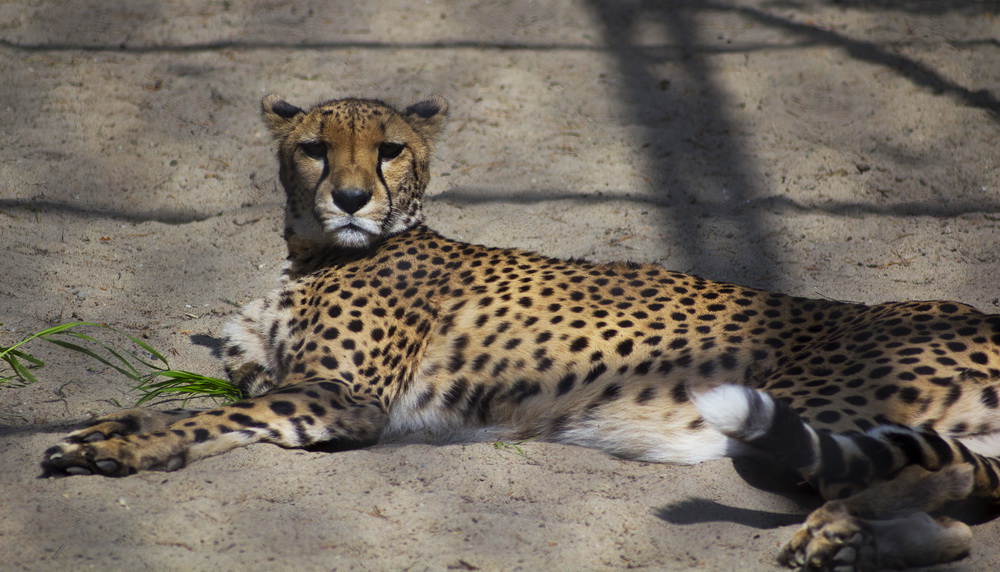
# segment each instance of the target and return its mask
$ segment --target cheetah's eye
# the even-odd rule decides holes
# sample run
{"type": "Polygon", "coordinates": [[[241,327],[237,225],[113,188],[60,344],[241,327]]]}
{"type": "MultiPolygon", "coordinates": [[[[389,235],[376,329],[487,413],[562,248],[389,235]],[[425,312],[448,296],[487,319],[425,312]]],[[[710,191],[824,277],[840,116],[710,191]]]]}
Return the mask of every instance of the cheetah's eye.
{"type": "Polygon", "coordinates": [[[386,161],[394,159],[401,153],[404,148],[403,144],[387,142],[379,144],[378,152],[380,161],[386,161]]]}
{"type": "Polygon", "coordinates": [[[327,148],[326,144],[320,141],[307,141],[299,144],[300,149],[309,157],[315,159],[322,159],[326,157],[327,152],[327,148]]]}

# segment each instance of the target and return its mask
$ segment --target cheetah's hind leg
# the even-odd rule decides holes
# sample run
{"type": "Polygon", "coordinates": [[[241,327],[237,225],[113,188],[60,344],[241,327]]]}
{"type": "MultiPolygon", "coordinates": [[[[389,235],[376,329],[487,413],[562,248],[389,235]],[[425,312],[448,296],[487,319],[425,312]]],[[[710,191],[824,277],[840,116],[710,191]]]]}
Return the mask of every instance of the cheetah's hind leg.
{"type": "Polygon", "coordinates": [[[41,477],[64,476],[86,474],[91,474],[91,470],[79,466],[62,464],[60,453],[66,446],[77,445],[144,433],[148,433],[165,429],[174,423],[193,416],[200,411],[192,409],[155,410],[140,408],[121,410],[95,419],[85,427],[71,433],[61,440],[60,444],[52,447],[44,453],[45,459],[42,464],[43,473],[41,477]]]}
{"type": "MultiPolygon", "coordinates": [[[[917,465],[911,465],[842,500],[831,500],[811,514],[804,525],[782,549],[777,557],[786,566],[811,570],[876,570],[890,567],[930,565],[951,561],[968,554],[972,532],[962,523],[944,519],[935,520],[929,515],[950,501],[967,499],[973,490],[974,466],[957,463],[932,472],[917,465]]],[[[819,434],[808,426],[788,405],[756,390],[736,385],[723,385],[705,390],[693,390],[692,397],[704,419],[726,435],[799,470],[807,478],[818,484],[825,498],[838,499],[844,486],[859,485],[826,480],[821,477],[819,434]]]]}
{"type": "Polygon", "coordinates": [[[971,546],[971,530],[964,523],[943,517],[933,518],[928,514],[948,501],[965,499],[971,492],[973,484],[973,467],[967,464],[949,466],[933,473],[914,464],[906,468],[895,478],[872,486],[847,499],[827,502],[809,516],[803,526],[779,552],[779,561],[785,566],[810,570],[863,571],[931,565],[952,561],[967,556],[971,546]]]}

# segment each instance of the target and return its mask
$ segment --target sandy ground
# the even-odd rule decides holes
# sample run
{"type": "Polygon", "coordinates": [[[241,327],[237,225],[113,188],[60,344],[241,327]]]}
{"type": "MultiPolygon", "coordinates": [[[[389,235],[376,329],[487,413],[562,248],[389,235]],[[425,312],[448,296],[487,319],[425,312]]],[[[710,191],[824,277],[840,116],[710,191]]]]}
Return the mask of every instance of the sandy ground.
{"type": "MultiPolygon", "coordinates": [[[[274,90],[303,105],[342,95],[376,96],[404,104],[431,93],[451,100],[452,121],[437,154],[427,216],[439,231],[466,241],[536,249],[552,255],[661,262],[670,268],[792,293],[857,301],[950,298],[1000,312],[1000,40],[1000,6],[995,2],[916,0],[690,1],[333,2],[316,0],[231,2],[63,0],[0,3],[0,237],[5,259],[0,277],[0,345],[52,324],[80,319],[109,323],[171,353],[174,367],[221,375],[210,348],[228,315],[275,284],[283,253],[275,161],[258,117],[259,98],[274,90]]],[[[0,569],[252,570],[273,568],[311,570],[771,569],[774,551],[817,500],[756,465],[723,461],[683,468],[621,461],[593,451],[534,442],[506,448],[484,443],[445,446],[395,445],[335,454],[294,451],[263,444],[195,464],[177,473],[147,473],[116,481],[99,477],[38,480],[40,453],[73,425],[136,400],[130,381],[76,354],[38,344],[28,347],[48,362],[35,385],[0,391],[0,569]]],[[[976,525],[974,554],[948,569],[1000,570],[999,521],[976,525]]]]}

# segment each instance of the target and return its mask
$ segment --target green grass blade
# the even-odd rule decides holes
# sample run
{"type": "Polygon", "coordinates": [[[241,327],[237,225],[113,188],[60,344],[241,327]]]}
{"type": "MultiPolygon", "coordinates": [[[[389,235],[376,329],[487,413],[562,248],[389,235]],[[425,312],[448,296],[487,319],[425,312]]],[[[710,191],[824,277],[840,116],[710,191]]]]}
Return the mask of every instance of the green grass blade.
{"type": "MultiPolygon", "coordinates": [[[[141,375],[138,369],[134,367],[130,361],[122,356],[112,348],[103,342],[90,336],[77,332],[63,332],[58,335],[72,336],[95,344],[109,353],[125,367],[137,375],[141,375]]],[[[47,336],[44,339],[51,342],[56,343],[54,339],[47,336]]],[[[109,327],[113,331],[117,331],[109,327]]]]}
{"type": "Polygon", "coordinates": [[[0,358],[8,364],[13,371],[14,375],[7,376],[0,379],[0,384],[4,384],[18,378],[20,382],[16,387],[22,387],[29,384],[37,382],[37,378],[29,370],[44,367],[43,361],[25,352],[18,349],[33,340],[49,335],[62,333],[80,326],[98,326],[98,324],[87,322],[72,322],[51,327],[27,336],[17,343],[9,347],[0,347],[0,358]],[[26,366],[22,361],[29,363],[26,366]]]}
{"type": "Polygon", "coordinates": [[[128,370],[118,366],[94,351],[87,348],[58,339],[44,338],[49,342],[56,345],[88,356],[132,379],[136,381],[142,379],[142,374],[128,363],[128,370]]]}
{"type": "MultiPolygon", "coordinates": [[[[149,345],[139,339],[122,332],[128,339],[154,357],[154,359],[159,361],[168,367],[168,362],[165,357],[149,345]]],[[[155,369],[165,369],[146,362],[140,358],[135,358],[148,367],[155,369]]]]}
{"type": "MultiPolygon", "coordinates": [[[[169,365],[165,356],[146,343],[124,332],[103,324],[96,324],[99,326],[128,338],[131,342],[150,354],[156,361],[160,361],[164,365],[157,365],[149,362],[133,353],[128,354],[138,362],[144,366],[154,370],[162,370],[169,369],[169,365]]],[[[57,332],[61,335],[71,335],[88,341],[100,346],[111,354],[119,361],[138,375],[140,375],[137,369],[133,366],[129,360],[121,355],[108,345],[101,341],[88,335],[77,332],[57,332]]]]}
{"type": "Polygon", "coordinates": [[[104,327],[100,324],[89,322],[73,322],[55,326],[32,334],[24,338],[15,345],[5,348],[0,348],[0,360],[17,348],[36,338],[50,335],[62,332],[80,326],[93,326],[104,327]]]}
{"type": "MultiPolygon", "coordinates": [[[[37,378],[30,372],[28,368],[21,364],[18,359],[14,358],[7,361],[15,371],[15,375],[23,380],[22,385],[25,385],[37,382],[37,378]]],[[[7,358],[11,357],[9,353],[7,358]]]]}
{"type": "Polygon", "coordinates": [[[30,363],[29,368],[39,368],[44,366],[44,362],[41,360],[27,353],[17,350],[12,350],[1,358],[9,363],[12,360],[22,360],[30,363]]]}
{"type": "Polygon", "coordinates": [[[36,369],[45,366],[43,361],[22,351],[6,348],[4,355],[0,358],[8,364],[14,374],[0,378],[0,386],[6,384],[12,380],[17,379],[21,381],[15,385],[8,385],[8,387],[21,387],[36,382],[37,378],[29,370],[36,369]],[[23,364],[22,360],[28,364],[23,364]]]}

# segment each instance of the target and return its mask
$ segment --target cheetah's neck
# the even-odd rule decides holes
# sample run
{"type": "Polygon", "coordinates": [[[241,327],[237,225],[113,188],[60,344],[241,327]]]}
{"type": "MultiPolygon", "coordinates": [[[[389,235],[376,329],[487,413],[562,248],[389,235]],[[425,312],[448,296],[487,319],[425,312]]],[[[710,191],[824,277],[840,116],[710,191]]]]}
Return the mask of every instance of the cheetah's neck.
{"type": "Polygon", "coordinates": [[[288,267],[284,273],[284,278],[293,280],[333,266],[337,266],[364,259],[374,257],[389,244],[399,240],[418,237],[443,239],[437,233],[422,223],[394,235],[390,235],[381,241],[366,248],[356,249],[351,249],[319,243],[295,236],[286,237],[288,267]]]}

